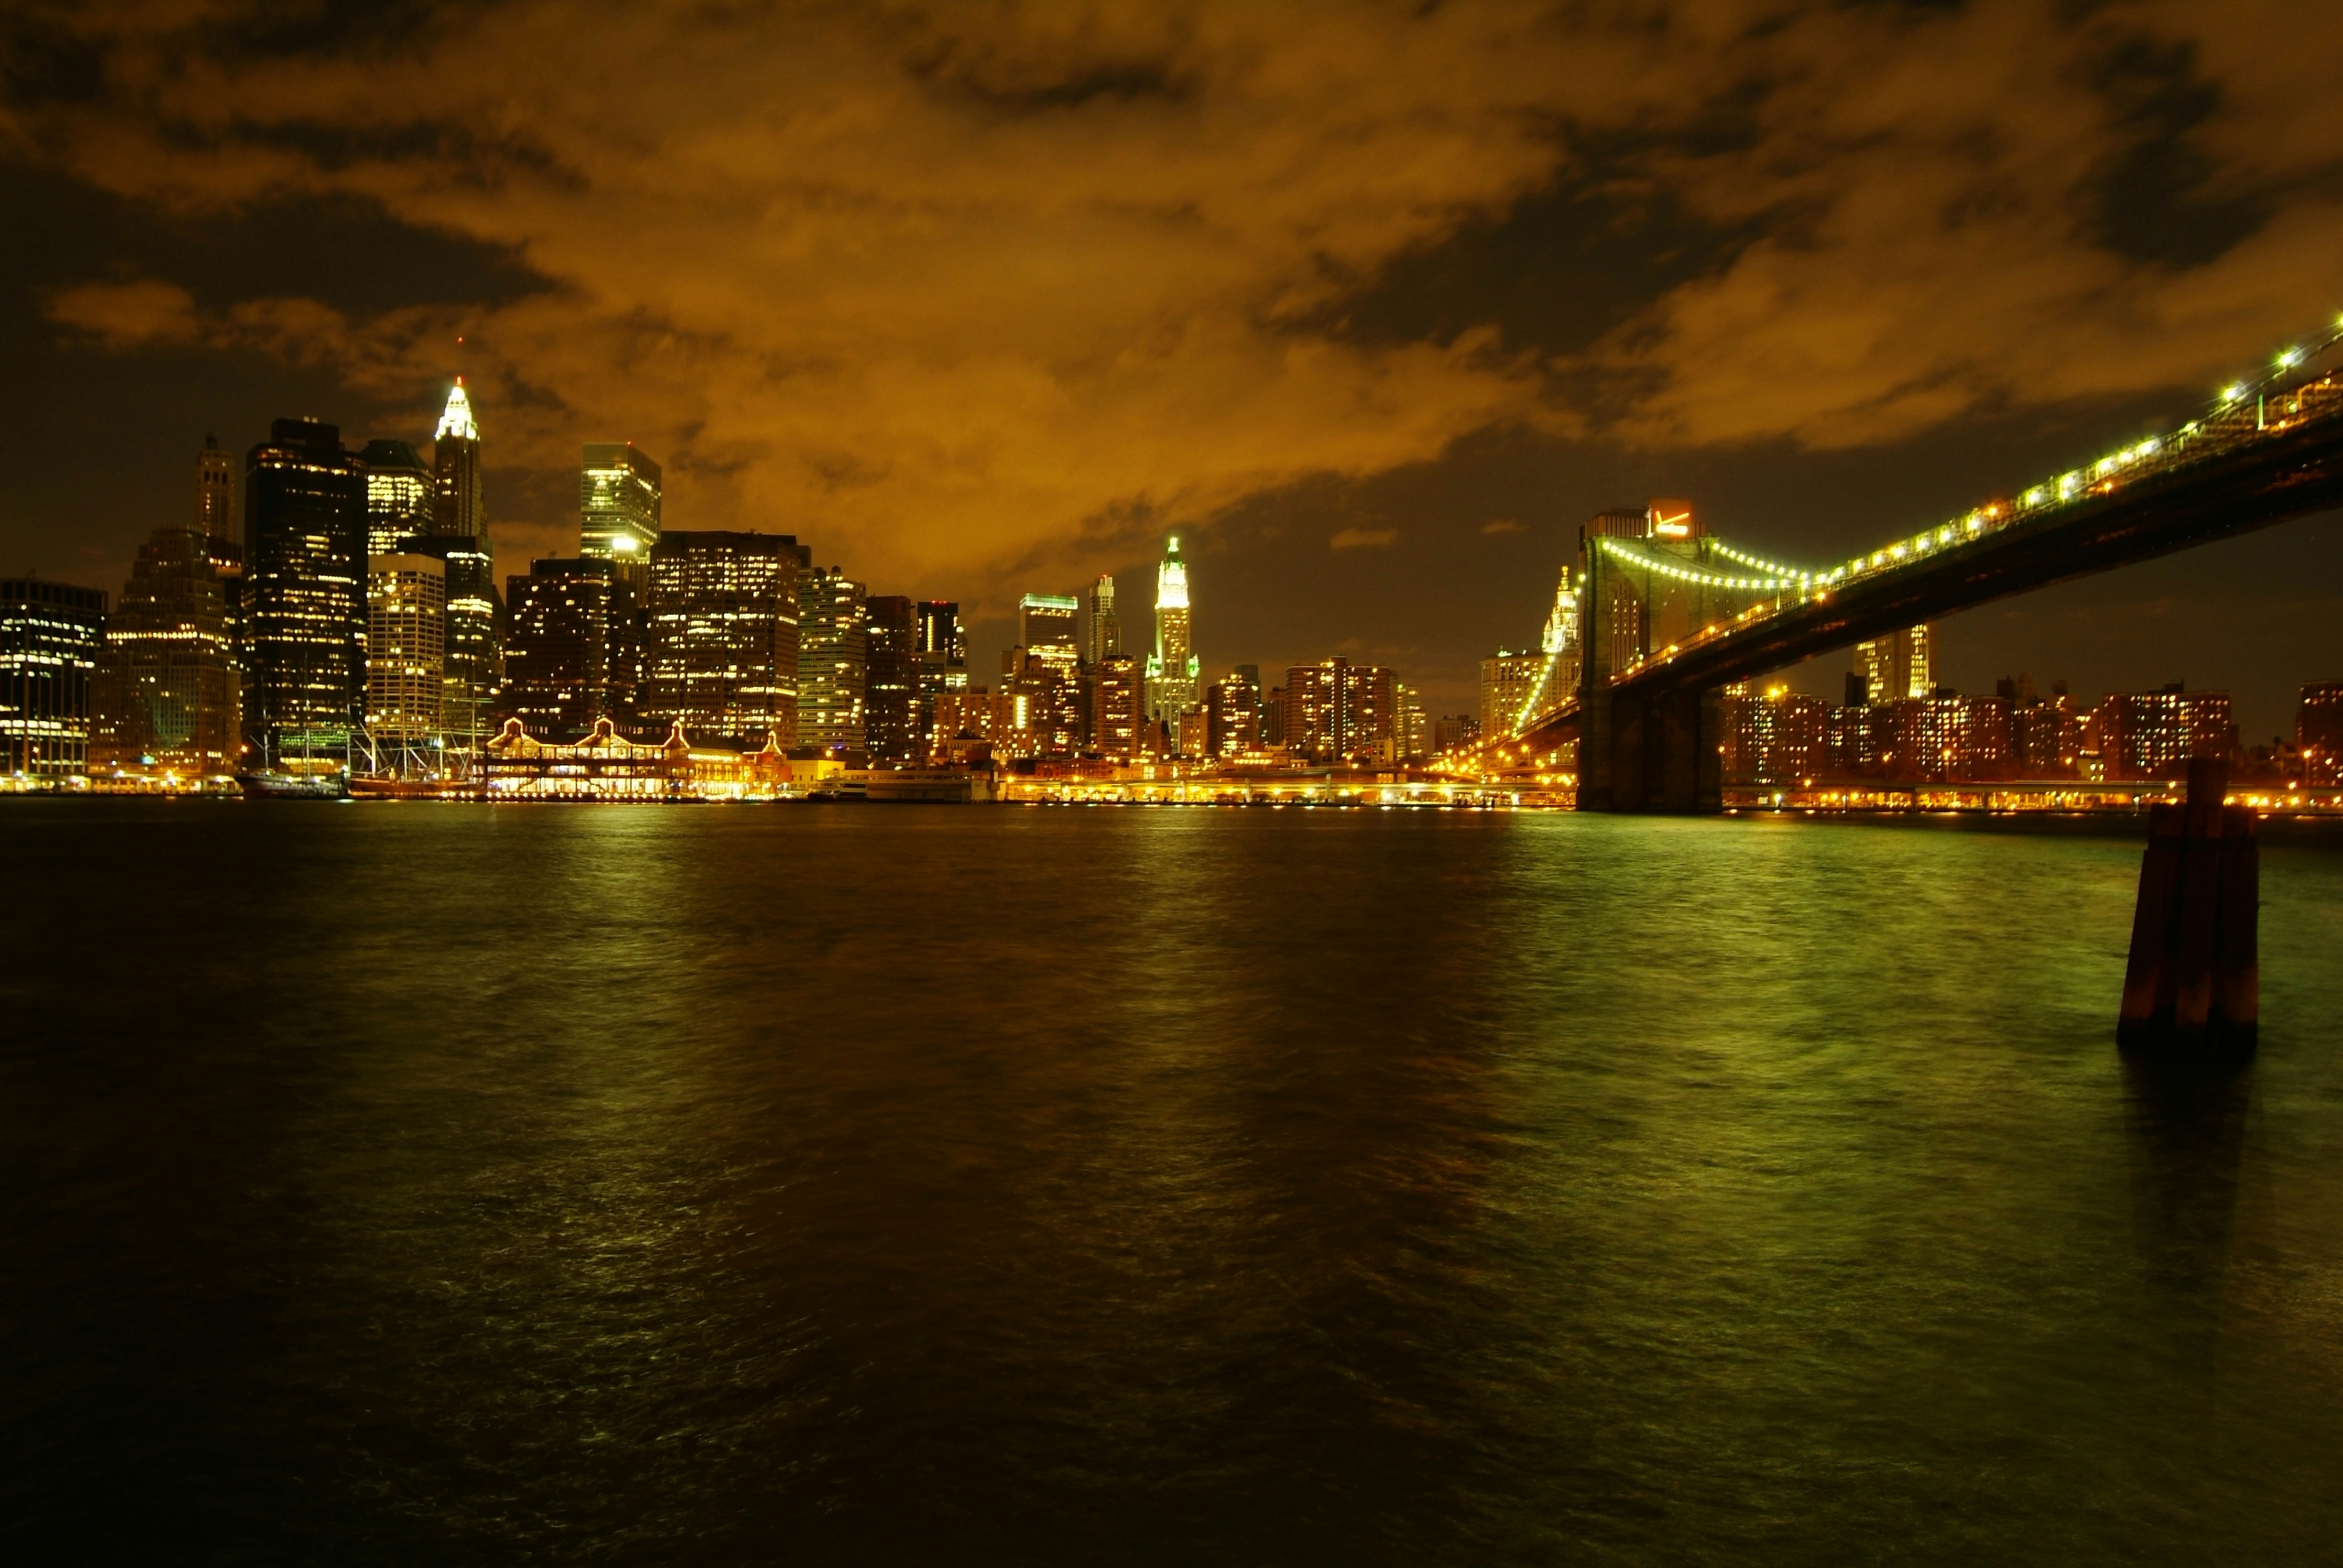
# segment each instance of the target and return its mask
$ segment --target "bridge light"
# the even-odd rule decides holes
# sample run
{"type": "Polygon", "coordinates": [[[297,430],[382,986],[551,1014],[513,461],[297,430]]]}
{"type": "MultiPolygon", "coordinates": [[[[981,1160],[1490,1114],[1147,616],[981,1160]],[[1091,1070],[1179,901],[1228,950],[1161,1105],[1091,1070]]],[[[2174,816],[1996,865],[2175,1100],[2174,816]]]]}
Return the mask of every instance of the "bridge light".
{"type": "Polygon", "coordinates": [[[2302,356],[2300,349],[2291,347],[2278,354],[2277,363],[2280,369],[2289,369],[2300,362],[2302,356]]]}
{"type": "Polygon", "coordinates": [[[2247,388],[2241,384],[2233,384],[2220,393],[2220,400],[2224,405],[2237,402],[2245,396],[2247,388]]]}

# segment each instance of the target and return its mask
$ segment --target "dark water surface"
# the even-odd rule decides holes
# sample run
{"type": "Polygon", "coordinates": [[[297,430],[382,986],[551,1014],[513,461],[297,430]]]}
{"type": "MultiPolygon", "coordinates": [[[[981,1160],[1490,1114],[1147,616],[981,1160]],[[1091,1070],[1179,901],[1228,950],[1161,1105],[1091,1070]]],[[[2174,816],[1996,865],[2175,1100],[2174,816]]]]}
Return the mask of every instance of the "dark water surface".
{"type": "Polygon", "coordinates": [[[15,1562],[2332,1563],[2343,1499],[2343,843],[2307,834],[2265,854],[2265,1044],[2249,1073],[2209,1087],[2127,1069],[2110,1041],[2139,849],[2124,837],[1826,824],[1282,810],[414,808],[80,801],[0,806],[6,879],[0,1079],[0,1540],[15,1562]]]}

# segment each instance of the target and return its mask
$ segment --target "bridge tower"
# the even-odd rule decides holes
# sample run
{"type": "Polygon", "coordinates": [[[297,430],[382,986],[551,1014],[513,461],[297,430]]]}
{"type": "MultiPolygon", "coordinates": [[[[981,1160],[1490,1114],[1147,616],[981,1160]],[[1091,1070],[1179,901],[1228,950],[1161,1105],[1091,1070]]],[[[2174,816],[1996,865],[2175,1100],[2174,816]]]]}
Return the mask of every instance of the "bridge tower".
{"type": "Polygon", "coordinates": [[[1747,567],[1713,557],[1715,545],[1685,501],[1654,500],[1644,510],[1615,509],[1599,514],[1581,528],[1581,667],[1577,804],[1580,809],[1610,812],[1711,813],[1722,810],[1721,689],[1620,692],[1610,689],[1611,678],[1735,615],[1762,597],[1735,585],[1746,579],[1747,567]]]}

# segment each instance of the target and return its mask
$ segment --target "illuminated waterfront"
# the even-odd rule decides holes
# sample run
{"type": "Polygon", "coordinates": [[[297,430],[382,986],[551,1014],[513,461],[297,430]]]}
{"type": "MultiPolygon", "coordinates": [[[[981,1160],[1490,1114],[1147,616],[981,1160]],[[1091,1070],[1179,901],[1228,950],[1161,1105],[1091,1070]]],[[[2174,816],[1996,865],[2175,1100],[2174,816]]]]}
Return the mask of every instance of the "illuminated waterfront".
{"type": "Polygon", "coordinates": [[[2343,1436],[2343,1075],[2329,1022],[2343,1008],[2343,843],[2324,825],[2270,825],[2263,885],[2264,1044],[2250,1075],[2223,1090],[2175,1086],[2127,1070],[2110,1043],[2139,846],[2127,835],[1533,813],[437,808],[52,799],[6,804],[21,897],[7,910],[5,1510],[8,1527],[75,1557],[222,1561],[1093,1562],[2311,1561],[2343,1533],[2330,1460],[2343,1436]]]}

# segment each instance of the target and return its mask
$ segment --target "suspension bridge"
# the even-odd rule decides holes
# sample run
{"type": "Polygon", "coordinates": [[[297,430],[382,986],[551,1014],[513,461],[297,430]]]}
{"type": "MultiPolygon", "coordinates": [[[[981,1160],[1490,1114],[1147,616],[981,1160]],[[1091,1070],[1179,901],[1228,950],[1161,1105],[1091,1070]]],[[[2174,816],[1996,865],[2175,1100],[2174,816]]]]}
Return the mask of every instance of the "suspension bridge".
{"type": "Polygon", "coordinates": [[[1548,667],[1507,736],[1488,738],[1467,764],[1484,776],[1534,775],[1566,767],[1574,740],[1578,808],[1595,811],[1698,813],[1722,810],[1721,695],[1723,687],[2001,598],[2343,506],[2343,379],[2316,371],[2343,340],[2341,322],[2316,339],[2280,353],[2266,374],[2228,386],[2197,419],[1853,558],[1828,566],[1796,567],[1708,534],[1671,503],[1601,514],[1581,528],[1575,649],[1547,644],[1548,667]],[[1577,679],[1560,672],[1574,652],[1577,679]]]}

